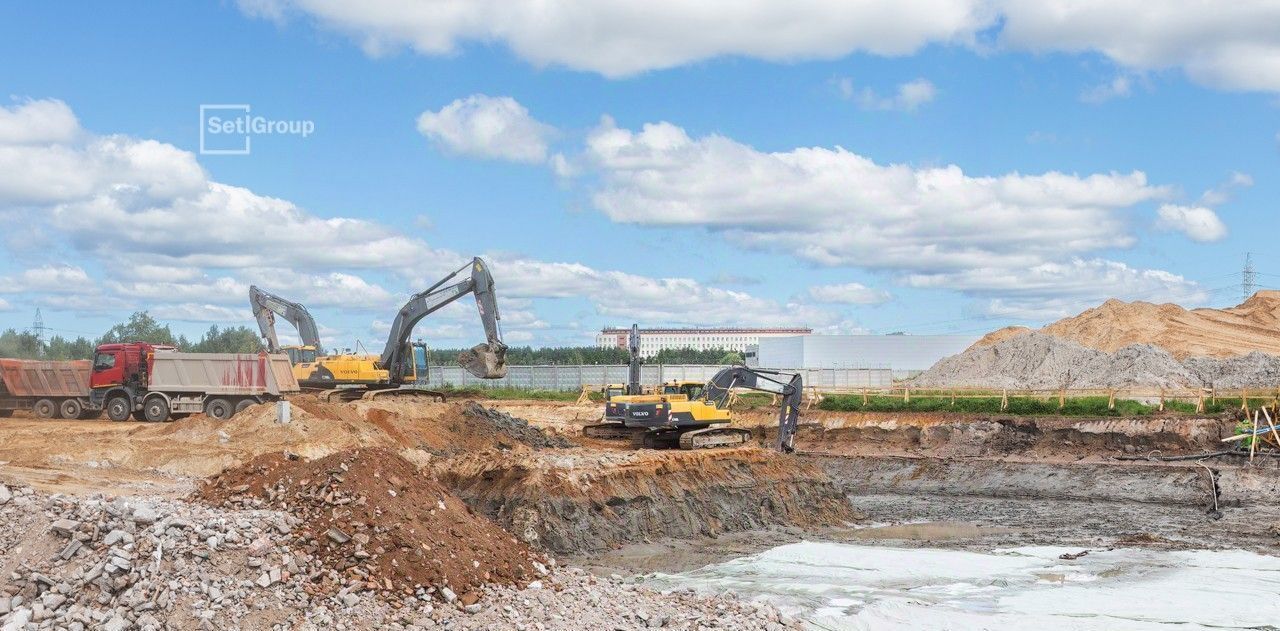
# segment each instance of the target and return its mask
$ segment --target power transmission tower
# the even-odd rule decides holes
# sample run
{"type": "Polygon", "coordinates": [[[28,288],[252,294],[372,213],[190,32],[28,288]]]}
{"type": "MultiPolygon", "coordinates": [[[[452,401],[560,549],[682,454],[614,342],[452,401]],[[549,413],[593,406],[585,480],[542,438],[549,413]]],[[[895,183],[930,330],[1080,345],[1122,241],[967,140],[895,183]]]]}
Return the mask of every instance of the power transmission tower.
{"type": "Polygon", "coordinates": [[[1256,272],[1252,261],[1251,254],[1247,252],[1242,275],[1242,300],[1246,300],[1254,294],[1256,287],[1256,272]]]}
{"type": "Polygon", "coordinates": [[[36,338],[36,352],[38,357],[43,354],[44,342],[44,336],[46,329],[39,306],[36,311],[34,320],[31,328],[31,332],[36,338]]]}

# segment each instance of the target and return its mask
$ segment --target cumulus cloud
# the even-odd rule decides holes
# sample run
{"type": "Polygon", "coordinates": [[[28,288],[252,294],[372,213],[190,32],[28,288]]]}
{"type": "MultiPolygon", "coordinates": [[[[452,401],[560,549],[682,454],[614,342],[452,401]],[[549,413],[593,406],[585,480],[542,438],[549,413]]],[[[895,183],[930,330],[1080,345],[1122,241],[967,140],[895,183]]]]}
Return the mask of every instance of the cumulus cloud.
{"type": "Polygon", "coordinates": [[[528,259],[495,257],[491,262],[495,275],[501,273],[504,283],[503,296],[568,298],[578,296],[589,296],[599,314],[671,324],[721,325],[755,323],[762,326],[822,325],[831,323],[839,317],[832,311],[808,304],[784,303],[738,291],[709,286],[688,278],[654,278],[617,271],[602,271],[577,263],[546,262],[528,259]]]}
{"type": "Polygon", "coordinates": [[[598,1],[550,4],[536,0],[480,0],[421,2],[410,0],[374,0],[355,4],[336,0],[241,0],[241,7],[249,14],[284,20],[291,12],[309,15],[325,26],[352,35],[373,56],[406,46],[425,55],[450,55],[469,43],[503,43],[521,57],[538,66],[555,65],[617,77],[719,57],[739,55],[777,61],[836,58],[859,51],[883,55],[905,55],[933,42],[971,41],[976,31],[990,23],[991,16],[980,0],[920,0],[909,4],[892,0],[803,0],[782,4],[768,0],[710,1],[657,0],[641,3],[598,1]]]}
{"type": "Polygon", "coordinates": [[[1158,210],[1157,228],[1164,230],[1180,232],[1193,241],[1204,243],[1218,241],[1226,237],[1228,231],[1226,226],[1221,220],[1213,209],[1202,206],[1186,206],[1171,204],[1163,204],[1158,210]]]}
{"type": "MultiPolygon", "coordinates": [[[[77,128],[73,134],[43,134],[51,143],[0,142],[0,156],[8,170],[0,170],[0,211],[23,224],[47,224],[48,232],[65,240],[70,248],[93,261],[102,278],[93,278],[80,266],[42,265],[0,278],[0,290],[29,295],[37,305],[82,313],[108,313],[148,308],[159,318],[208,322],[248,322],[247,287],[253,283],[310,306],[388,312],[403,304],[408,295],[464,264],[471,255],[433,247],[394,228],[370,220],[316,216],[289,202],[209,179],[192,154],[166,144],[120,136],[99,136],[77,128]],[[397,283],[399,291],[389,290],[371,277],[397,283]]],[[[582,265],[500,255],[491,257],[504,307],[504,326],[519,340],[551,327],[529,307],[532,299],[567,298],[585,300],[600,313],[675,323],[749,323],[758,317],[764,322],[821,323],[834,321],[835,314],[813,306],[789,305],[743,293],[709,287],[688,278],[653,278],[623,272],[598,270],[582,265]]],[[[455,303],[435,316],[447,324],[476,327],[474,307],[455,303]]],[[[1,111],[7,118],[34,117],[33,110],[66,108],[59,101],[33,101],[1,111]]]]}
{"type": "MultiPolygon", "coordinates": [[[[597,170],[600,184],[593,197],[594,205],[613,221],[656,226],[683,226],[709,229],[743,246],[786,253],[813,264],[886,270],[908,285],[958,291],[1004,313],[1035,314],[1035,303],[1085,304],[1114,296],[1149,295],[1167,299],[1201,298],[1196,284],[1160,270],[1133,269],[1121,263],[1088,257],[1091,253],[1134,245],[1127,217],[1135,205],[1171,196],[1171,188],[1150,184],[1142,172],[1077,175],[1056,172],[973,177],[956,166],[920,167],[898,164],[883,165],[842,148],[807,147],[768,153],[719,135],[692,138],[682,129],[669,123],[648,124],[639,131],[620,129],[608,119],[588,139],[584,158],[597,170]]],[[[820,290],[810,298],[836,294],[820,290]]]]}
{"type": "Polygon", "coordinates": [[[30,100],[12,108],[0,108],[0,145],[14,145],[64,143],[73,140],[80,130],[78,122],[71,109],[64,102],[55,100],[30,100]]]}
{"type": "Polygon", "coordinates": [[[508,160],[529,163],[538,163],[547,160],[548,139],[555,129],[534,119],[526,108],[510,97],[493,97],[481,94],[475,94],[452,102],[439,110],[422,112],[417,121],[417,128],[420,133],[445,150],[462,155],[483,158],[508,160]]]}
{"type": "Polygon", "coordinates": [[[858,305],[867,305],[880,304],[891,300],[891,295],[886,291],[867,287],[860,283],[853,282],[849,283],[813,286],[808,289],[808,295],[817,302],[828,303],[858,305]]]}
{"type": "Polygon", "coordinates": [[[905,279],[909,286],[928,289],[950,289],[964,292],[985,301],[980,309],[988,315],[1033,320],[1056,319],[1076,314],[1110,297],[1175,302],[1186,304],[1202,304],[1209,296],[1198,284],[1179,275],[1162,270],[1135,268],[1120,262],[1095,258],[1091,259],[1073,258],[1064,262],[1047,262],[1024,269],[987,269],[979,268],[932,274],[912,274],[905,279]]]}
{"type": "Polygon", "coordinates": [[[1237,90],[1280,91],[1280,4],[1270,0],[1242,0],[1237,2],[1208,4],[1195,0],[1171,0],[1150,3],[1139,0],[997,0],[1004,19],[999,38],[1006,47],[1035,51],[1100,52],[1124,68],[1145,71],[1181,67],[1193,81],[1213,87],[1237,90]]]}
{"type": "Polygon", "coordinates": [[[716,134],[694,139],[681,128],[666,122],[645,125],[640,132],[619,128],[608,120],[588,138],[586,152],[604,181],[592,200],[613,221],[648,225],[701,226],[719,230],[734,241],[754,247],[784,251],[813,263],[890,269],[931,270],[990,266],[1025,267],[1056,257],[1112,247],[1127,247],[1134,242],[1118,210],[1168,194],[1167,188],[1150,185],[1142,172],[1075,175],[1053,172],[1037,175],[969,176],[957,166],[918,168],[901,164],[882,165],[843,148],[807,147],[768,153],[716,134]]]}
{"type": "Polygon", "coordinates": [[[0,293],[38,292],[43,293],[82,293],[94,290],[94,284],[84,269],[77,266],[63,265],[45,265],[39,267],[26,269],[15,275],[0,277],[0,293]]]}
{"type": "Polygon", "coordinates": [[[883,96],[870,87],[858,89],[850,78],[841,78],[835,82],[842,98],[856,102],[864,110],[883,110],[914,111],[922,105],[932,101],[936,96],[937,90],[933,83],[926,79],[921,78],[899,85],[893,95],[883,96]]]}
{"type": "Polygon", "coordinates": [[[520,57],[538,66],[555,65],[618,77],[726,56],[741,56],[780,62],[839,58],[858,51],[883,56],[909,55],[930,44],[956,44],[985,50],[993,33],[997,50],[1014,51],[1098,53],[1134,72],[1180,67],[1195,82],[1224,89],[1280,91],[1280,5],[1271,0],[1246,0],[1208,5],[1199,0],[922,0],[910,3],[891,0],[803,0],[784,4],[766,0],[684,2],[675,0],[629,3],[608,2],[548,3],[535,0],[440,0],[425,3],[412,0],[374,0],[355,4],[338,0],[239,0],[244,13],[281,21],[293,14],[306,15],[325,27],[352,35],[371,56],[406,47],[425,55],[452,55],[469,44],[502,43],[520,57]]]}

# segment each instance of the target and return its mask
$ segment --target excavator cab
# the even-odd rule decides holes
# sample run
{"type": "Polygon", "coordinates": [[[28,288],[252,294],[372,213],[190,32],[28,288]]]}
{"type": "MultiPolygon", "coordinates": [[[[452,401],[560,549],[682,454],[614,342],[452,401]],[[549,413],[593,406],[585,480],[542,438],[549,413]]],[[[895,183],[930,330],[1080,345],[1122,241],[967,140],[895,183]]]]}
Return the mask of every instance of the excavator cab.
{"type": "Polygon", "coordinates": [[[672,381],[664,384],[661,391],[664,396],[664,400],[682,400],[678,398],[682,394],[685,400],[693,400],[698,398],[704,390],[705,383],[696,381],[672,381]]]}
{"type": "Polygon", "coordinates": [[[280,350],[284,352],[289,358],[291,365],[307,364],[316,363],[318,356],[317,349],[313,346],[283,346],[280,350]]]}

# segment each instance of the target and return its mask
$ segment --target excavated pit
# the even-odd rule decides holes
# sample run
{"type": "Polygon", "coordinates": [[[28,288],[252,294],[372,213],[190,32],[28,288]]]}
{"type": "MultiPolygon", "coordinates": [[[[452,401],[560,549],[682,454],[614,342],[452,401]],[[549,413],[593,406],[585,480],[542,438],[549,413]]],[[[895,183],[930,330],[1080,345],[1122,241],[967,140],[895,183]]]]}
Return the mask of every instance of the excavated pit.
{"type": "Polygon", "coordinates": [[[857,519],[842,491],[818,466],[753,447],[707,452],[566,450],[554,452],[467,455],[436,468],[442,482],[480,512],[488,515],[526,542],[559,553],[585,553],[664,537],[685,538],[716,535],[778,525],[801,526],[831,526],[857,519]]]}

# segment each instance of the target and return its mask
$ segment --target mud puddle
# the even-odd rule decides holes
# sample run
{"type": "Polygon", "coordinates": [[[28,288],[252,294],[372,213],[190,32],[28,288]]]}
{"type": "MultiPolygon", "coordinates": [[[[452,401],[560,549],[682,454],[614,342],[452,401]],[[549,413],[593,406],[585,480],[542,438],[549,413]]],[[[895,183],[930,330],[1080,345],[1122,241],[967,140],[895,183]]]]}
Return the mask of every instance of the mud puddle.
{"type": "Polygon", "coordinates": [[[1042,546],[965,550],[930,547],[899,547],[803,541],[679,574],[655,574],[643,581],[659,589],[687,588],[719,593],[729,591],[776,605],[804,619],[813,629],[898,629],[921,628],[972,629],[1011,628],[1112,629],[1166,629],[1175,624],[1179,629],[1268,628],[1280,619],[1280,602],[1273,597],[1280,588],[1280,558],[1239,550],[1161,550],[1136,548],[1092,549],[1080,557],[1081,547],[1042,546]]]}

